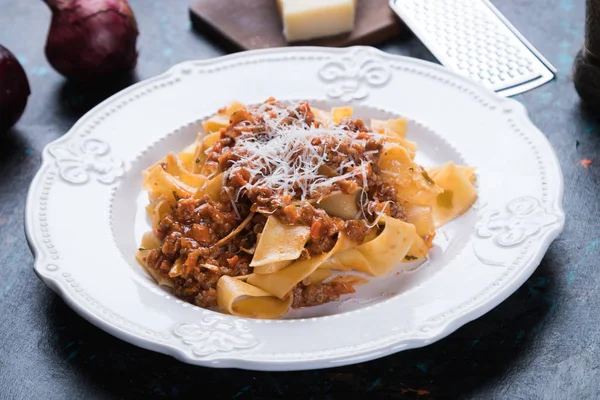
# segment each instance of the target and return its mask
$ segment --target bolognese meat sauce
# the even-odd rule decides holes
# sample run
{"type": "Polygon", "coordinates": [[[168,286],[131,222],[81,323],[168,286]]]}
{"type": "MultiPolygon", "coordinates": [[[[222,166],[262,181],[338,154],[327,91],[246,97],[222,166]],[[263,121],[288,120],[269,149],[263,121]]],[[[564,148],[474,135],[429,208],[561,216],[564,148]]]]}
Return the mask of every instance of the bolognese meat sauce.
{"type": "MultiPolygon", "coordinates": [[[[175,296],[202,307],[217,307],[216,284],[221,276],[244,276],[252,273],[251,262],[255,246],[269,215],[275,215],[285,224],[310,226],[310,237],[301,258],[311,257],[330,251],[343,231],[354,242],[362,243],[375,224],[375,220],[383,213],[399,219],[405,219],[401,204],[396,199],[395,189],[382,180],[377,167],[377,163],[385,138],[372,132],[360,119],[345,119],[331,132],[317,120],[308,103],[304,102],[291,109],[270,98],[265,104],[240,110],[233,114],[228,127],[221,129],[219,139],[207,153],[207,163],[212,163],[217,174],[225,171],[223,184],[217,200],[210,197],[178,199],[173,210],[162,218],[154,233],[162,241],[162,247],[149,251],[146,260],[147,267],[171,281],[175,296]],[[345,220],[329,214],[318,207],[318,200],[334,192],[358,193],[358,214],[353,218],[345,220]],[[281,166],[266,153],[265,159],[257,160],[253,149],[270,144],[278,145],[286,151],[286,165],[296,166],[295,171],[286,171],[287,176],[276,176],[281,166]],[[273,126],[283,127],[294,139],[292,148],[286,149],[286,143],[271,143],[279,140],[273,126]],[[308,138],[302,131],[307,126],[321,130],[323,135],[308,138]],[[246,225],[237,234],[227,237],[246,219],[246,225]]],[[[299,283],[293,290],[293,307],[313,306],[336,300],[342,295],[354,292],[352,284],[332,281],[309,284],[299,283]]]]}

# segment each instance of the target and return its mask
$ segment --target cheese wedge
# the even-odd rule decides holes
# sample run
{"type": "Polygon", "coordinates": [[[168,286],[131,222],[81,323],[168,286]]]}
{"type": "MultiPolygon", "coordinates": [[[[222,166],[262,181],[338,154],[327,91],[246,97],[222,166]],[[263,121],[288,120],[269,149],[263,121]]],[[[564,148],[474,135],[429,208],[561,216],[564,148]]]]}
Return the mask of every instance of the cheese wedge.
{"type": "Polygon", "coordinates": [[[277,0],[284,27],[284,34],[288,42],[311,39],[335,35],[351,31],[354,27],[356,0],[277,0]]]}

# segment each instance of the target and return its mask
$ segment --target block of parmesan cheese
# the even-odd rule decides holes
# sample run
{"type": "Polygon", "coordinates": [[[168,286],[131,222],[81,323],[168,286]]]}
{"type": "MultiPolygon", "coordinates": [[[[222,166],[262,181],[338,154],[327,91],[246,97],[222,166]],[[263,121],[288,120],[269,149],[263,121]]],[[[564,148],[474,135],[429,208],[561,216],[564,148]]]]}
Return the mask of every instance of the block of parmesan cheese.
{"type": "Polygon", "coordinates": [[[277,0],[284,27],[284,34],[288,42],[311,39],[335,35],[351,31],[354,26],[356,4],[356,0],[277,0]]]}

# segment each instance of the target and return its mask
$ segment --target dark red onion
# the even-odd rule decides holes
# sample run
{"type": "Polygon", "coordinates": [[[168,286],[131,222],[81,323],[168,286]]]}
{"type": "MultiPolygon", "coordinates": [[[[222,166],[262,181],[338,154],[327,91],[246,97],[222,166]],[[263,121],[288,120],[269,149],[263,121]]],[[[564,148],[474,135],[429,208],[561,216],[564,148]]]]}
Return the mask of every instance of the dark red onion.
{"type": "Polygon", "coordinates": [[[21,65],[14,55],[6,48],[0,45],[0,132],[5,132],[15,124],[21,116],[26,106],[31,91],[27,77],[21,65]]]}
{"type": "Polygon", "coordinates": [[[44,0],[53,12],[52,20],[46,44],[46,56],[51,65],[64,76],[71,79],[83,81],[98,80],[122,72],[132,70],[137,64],[137,55],[136,44],[138,33],[137,22],[127,0],[44,0]]]}

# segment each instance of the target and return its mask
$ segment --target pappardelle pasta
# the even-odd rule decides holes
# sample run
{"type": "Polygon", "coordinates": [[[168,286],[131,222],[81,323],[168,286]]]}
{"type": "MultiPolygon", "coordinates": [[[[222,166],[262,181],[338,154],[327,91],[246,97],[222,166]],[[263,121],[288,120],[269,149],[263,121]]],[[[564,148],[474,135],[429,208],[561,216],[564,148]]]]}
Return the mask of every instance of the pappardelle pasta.
{"type": "Polygon", "coordinates": [[[339,107],[326,111],[311,107],[308,102],[284,103],[271,98],[259,105],[249,106],[234,102],[203,123],[203,130],[192,144],[177,154],[171,153],[145,171],[143,187],[149,194],[148,212],[153,229],[144,236],[136,258],[158,284],[170,287],[177,297],[201,307],[220,309],[234,315],[256,318],[279,318],[291,308],[314,306],[337,300],[343,295],[355,292],[354,287],[365,281],[350,270],[375,276],[385,275],[402,262],[412,262],[425,258],[432,244],[436,229],[468,210],[477,198],[474,182],[474,168],[450,164],[425,170],[414,161],[418,145],[406,138],[407,123],[405,119],[371,120],[369,126],[360,119],[352,118],[352,107],[339,107]]]}

